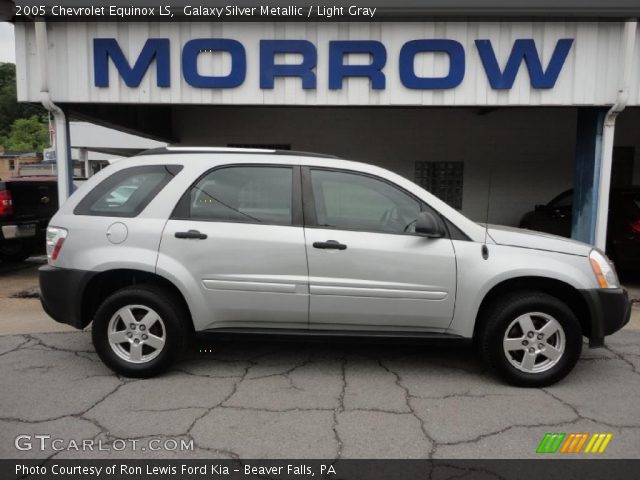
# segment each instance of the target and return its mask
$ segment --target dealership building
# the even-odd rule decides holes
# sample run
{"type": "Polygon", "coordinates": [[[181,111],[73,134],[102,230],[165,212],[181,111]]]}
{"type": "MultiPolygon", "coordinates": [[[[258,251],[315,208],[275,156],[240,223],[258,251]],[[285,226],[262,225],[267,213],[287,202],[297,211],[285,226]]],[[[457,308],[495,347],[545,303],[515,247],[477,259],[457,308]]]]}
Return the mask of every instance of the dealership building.
{"type": "Polygon", "coordinates": [[[345,22],[150,22],[142,23],[58,22],[15,23],[19,101],[45,103],[57,119],[58,160],[65,163],[65,121],[81,119],[173,144],[275,148],[319,152],[383,166],[413,180],[475,220],[517,226],[523,214],[568,189],[574,189],[573,237],[604,245],[609,189],[640,183],[640,42],[635,19],[591,17],[589,12],[577,17],[458,17],[456,12],[437,18],[403,21],[345,22]]]}

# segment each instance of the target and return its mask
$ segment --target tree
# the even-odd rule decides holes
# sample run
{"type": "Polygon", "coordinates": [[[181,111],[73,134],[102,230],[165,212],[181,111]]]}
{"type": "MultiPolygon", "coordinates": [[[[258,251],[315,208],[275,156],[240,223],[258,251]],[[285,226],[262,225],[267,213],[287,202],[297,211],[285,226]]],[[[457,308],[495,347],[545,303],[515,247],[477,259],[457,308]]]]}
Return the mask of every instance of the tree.
{"type": "Polygon", "coordinates": [[[36,115],[41,122],[47,120],[47,115],[44,109],[39,106],[23,103],[18,103],[16,91],[16,69],[14,64],[8,63],[0,64],[0,144],[2,138],[8,135],[12,125],[18,118],[28,118],[36,115]]]}
{"type": "Polygon", "coordinates": [[[39,152],[49,146],[49,135],[47,123],[42,122],[36,114],[28,118],[20,118],[14,121],[10,128],[9,133],[1,142],[6,150],[19,151],[34,151],[39,152]]]}

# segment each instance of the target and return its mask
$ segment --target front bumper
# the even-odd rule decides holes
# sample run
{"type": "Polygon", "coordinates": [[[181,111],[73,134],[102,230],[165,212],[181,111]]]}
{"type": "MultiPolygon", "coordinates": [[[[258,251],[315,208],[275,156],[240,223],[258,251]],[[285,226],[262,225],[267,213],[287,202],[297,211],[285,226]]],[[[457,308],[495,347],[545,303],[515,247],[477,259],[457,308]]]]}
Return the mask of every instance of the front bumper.
{"type": "Polygon", "coordinates": [[[45,312],[57,322],[67,324],[79,329],[83,328],[89,323],[82,320],[81,310],[83,294],[88,283],[96,273],[87,271],[59,268],[47,265],[39,268],[40,300],[45,312]]]}
{"type": "Polygon", "coordinates": [[[589,311],[591,319],[591,328],[589,334],[590,342],[590,346],[600,346],[604,344],[604,337],[612,334],[621,329],[629,322],[631,313],[631,304],[629,300],[627,291],[621,287],[616,289],[589,289],[580,291],[586,301],[589,311]]]}

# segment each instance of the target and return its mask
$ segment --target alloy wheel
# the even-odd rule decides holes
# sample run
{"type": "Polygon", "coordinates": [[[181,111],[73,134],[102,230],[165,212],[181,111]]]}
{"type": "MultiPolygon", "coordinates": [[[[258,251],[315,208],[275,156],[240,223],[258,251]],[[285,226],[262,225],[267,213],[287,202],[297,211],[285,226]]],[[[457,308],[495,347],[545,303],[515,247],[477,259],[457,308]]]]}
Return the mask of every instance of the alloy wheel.
{"type": "Polygon", "coordinates": [[[548,370],[555,366],[562,358],[566,348],[566,339],[564,331],[560,323],[553,316],[540,312],[531,312],[519,316],[511,322],[505,332],[503,339],[503,351],[510,364],[519,370],[528,373],[540,373],[548,370]]]}
{"type": "Polygon", "coordinates": [[[113,351],[122,359],[131,363],[141,364],[149,362],[158,356],[164,348],[166,343],[166,329],[162,318],[152,309],[143,305],[127,305],[116,311],[109,321],[107,332],[109,344],[113,351]]]}

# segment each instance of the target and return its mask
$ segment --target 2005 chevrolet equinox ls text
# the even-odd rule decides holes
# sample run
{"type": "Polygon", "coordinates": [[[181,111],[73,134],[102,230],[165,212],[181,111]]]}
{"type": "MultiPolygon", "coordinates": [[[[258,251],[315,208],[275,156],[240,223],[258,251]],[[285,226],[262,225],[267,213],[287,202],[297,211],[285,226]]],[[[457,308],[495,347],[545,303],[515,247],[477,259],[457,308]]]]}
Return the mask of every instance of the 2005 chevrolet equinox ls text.
{"type": "Polygon", "coordinates": [[[83,329],[93,320],[92,339],[98,354],[111,369],[126,376],[150,377],[167,369],[195,332],[404,338],[473,340],[485,361],[511,383],[522,386],[546,386],[563,378],[577,363],[585,336],[595,347],[628,322],[631,308],[626,291],[620,287],[613,265],[602,252],[583,243],[517,229],[476,224],[428,192],[399,175],[374,166],[320,155],[264,150],[168,147],[116,162],[85,182],[52,218],[47,233],[48,265],[40,269],[41,301],[47,313],[56,320],[83,329]]]}

